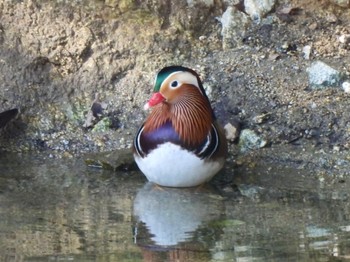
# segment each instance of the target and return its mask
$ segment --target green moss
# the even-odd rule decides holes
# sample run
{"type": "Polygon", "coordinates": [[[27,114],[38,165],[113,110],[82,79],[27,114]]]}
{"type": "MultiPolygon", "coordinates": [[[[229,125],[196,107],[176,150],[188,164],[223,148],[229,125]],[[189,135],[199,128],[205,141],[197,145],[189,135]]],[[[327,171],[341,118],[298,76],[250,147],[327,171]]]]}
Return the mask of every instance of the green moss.
{"type": "Polygon", "coordinates": [[[219,220],[213,221],[209,224],[209,227],[216,228],[230,228],[240,226],[245,224],[245,222],[240,220],[232,219],[227,219],[223,220],[219,220]]]}
{"type": "Polygon", "coordinates": [[[82,125],[85,121],[86,115],[89,109],[87,105],[89,105],[89,103],[84,101],[78,100],[77,100],[72,104],[67,103],[64,107],[63,107],[65,111],[65,114],[68,120],[75,125],[82,125]]]}
{"type": "Polygon", "coordinates": [[[109,129],[112,124],[112,122],[110,118],[109,117],[105,117],[103,118],[97,123],[95,125],[92,130],[92,132],[103,132],[109,130],[109,129]]]}

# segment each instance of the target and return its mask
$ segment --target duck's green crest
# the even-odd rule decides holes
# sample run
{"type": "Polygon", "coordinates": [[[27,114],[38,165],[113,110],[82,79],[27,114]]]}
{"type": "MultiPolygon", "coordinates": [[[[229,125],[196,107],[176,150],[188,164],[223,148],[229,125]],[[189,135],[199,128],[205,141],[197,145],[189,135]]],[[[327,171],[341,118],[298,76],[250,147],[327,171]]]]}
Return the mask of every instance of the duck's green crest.
{"type": "Polygon", "coordinates": [[[192,71],[188,69],[188,68],[180,66],[167,66],[169,67],[164,67],[163,69],[159,71],[156,77],[154,88],[154,92],[159,92],[161,85],[167,77],[171,74],[175,72],[182,71],[192,71]]]}

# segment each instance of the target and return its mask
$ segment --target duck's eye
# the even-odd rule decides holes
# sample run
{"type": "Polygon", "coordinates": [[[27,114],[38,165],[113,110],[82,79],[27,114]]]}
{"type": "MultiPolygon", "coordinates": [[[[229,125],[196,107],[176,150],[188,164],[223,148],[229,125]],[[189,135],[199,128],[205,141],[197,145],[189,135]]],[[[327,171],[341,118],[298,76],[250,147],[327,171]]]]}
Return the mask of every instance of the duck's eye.
{"type": "Polygon", "coordinates": [[[179,86],[179,82],[176,80],[175,80],[171,82],[170,85],[171,88],[175,88],[179,86]]]}

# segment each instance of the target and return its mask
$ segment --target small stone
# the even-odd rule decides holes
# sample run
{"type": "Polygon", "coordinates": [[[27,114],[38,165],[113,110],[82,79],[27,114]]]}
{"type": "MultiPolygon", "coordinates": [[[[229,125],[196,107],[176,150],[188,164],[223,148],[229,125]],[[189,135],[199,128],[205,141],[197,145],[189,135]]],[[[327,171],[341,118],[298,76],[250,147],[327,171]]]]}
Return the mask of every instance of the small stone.
{"type": "Polygon", "coordinates": [[[75,33],[75,37],[67,44],[70,54],[75,54],[73,55],[81,56],[89,47],[90,46],[93,39],[93,35],[91,31],[88,27],[82,27],[81,29],[76,32],[75,33]]]}
{"type": "Polygon", "coordinates": [[[62,156],[66,158],[73,158],[73,155],[70,153],[66,151],[65,151],[62,156]]]}
{"type": "Polygon", "coordinates": [[[198,38],[200,39],[198,40],[203,41],[207,39],[207,37],[203,35],[198,38]]]}
{"type": "Polygon", "coordinates": [[[343,82],[342,87],[342,89],[345,91],[343,92],[350,93],[350,82],[347,81],[343,82]]]}
{"type": "Polygon", "coordinates": [[[253,199],[254,198],[258,198],[259,196],[259,192],[260,194],[263,189],[262,187],[246,185],[239,185],[238,188],[241,194],[246,197],[253,199]]]}
{"type": "Polygon", "coordinates": [[[218,20],[221,22],[222,26],[221,34],[223,38],[223,48],[225,49],[229,49],[238,46],[240,41],[239,40],[242,36],[243,35],[245,30],[244,30],[248,23],[248,16],[244,13],[237,10],[236,8],[232,7],[228,7],[226,10],[218,20]]]}
{"type": "Polygon", "coordinates": [[[245,130],[242,130],[239,141],[239,145],[241,152],[246,152],[252,150],[261,148],[266,146],[268,142],[256,134],[253,130],[247,129],[243,129],[245,130]]]}
{"type": "Polygon", "coordinates": [[[350,0],[331,0],[334,4],[338,5],[338,6],[346,8],[350,6],[350,0]]]}
{"type": "Polygon", "coordinates": [[[332,13],[328,13],[330,14],[326,15],[326,20],[330,23],[336,23],[338,21],[338,17],[334,14],[332,13]]]}
{"type": "Polygon", "coordinates": [[[85,162],[88,166],[98,168],[115,171],[124,171],[137,170],[136,164],[133,158],[132,152],[129,147],[128,149],[121,149],[110,152],[92,153],[85,155],[85,162]]]}
{"type": "Polygon", "coordinates": [[[317,89],[321,89],[330,86],[338,86],[341,79],[341,73],[324,63],[320,61],[315,61],[308,69],[307,67],[307,71],[309,75],[309,84],[311,88],[317,89]]]}
{"type": "Polygon", "coordinates": [[[244,0],[244,3],[245,11],[251,18],[254,22],[260,23],[261,19],[267,14],[271,11],[274,6],[276,1],[274,0],[244,0]]]}
{"type": "Polygon", "coordinates": [[[280,58],[280,54],[279,54],[275,52],[272,52],[268,54],[268,60],[273,61],[278,60],[276,59],[280,58]]]}
{"type": "Polygon", "coordinates": [[[316,30],[318,26],[317,22],[314,22],[312,23],[308,26],[310,30],[316,30]]]}
{"type": "Polygon", "coordinates": [[[227,123],[224,127],[224,128],[226,135],[227,140],[228,140],[232,142],[236,140],[238,138],[239,134],[239,127],[235,126],[230,123],[227,123]]]}
{"type": "Polygon", "coordinates": [[[279,19],[285,22],[291,22],[292,20],[292,16],[295,15],[299,14],[301,11],[301,9],[297,7],[294,7],[289,4],[284,5],[280,6],[276,9],[276,14],[279,19]]]}
{"type": "Polygon", "coordinates": [[[333,147],[333,151],[338,152],[340,152],[340,147],[336,145],[336,146],[333,147]]]}
{"type": "Polygon", "coordinates": [[[307,60],[311,59],[310,58],[311,50],[312,49],[311,45],[307,45],[305,46],[304,46],[302,51],[303,53],[303,57],[307,60]]]}
{"type": "Polygon", "coordinates": [[[289,45],[287,42],[284,42],[281,46],[282,49],[287,49],[289,45]]]}
{"type": "Polygon", "coordinates": [[[312,102],[310,106],[311,109],[316,109],[317,108],[317,104],[314,102],[312,102]]]}
{"type": "Polygon", "coordinates": [[[339,42],[346,45],[350,43],[350,34],[344,34],[340,36],[339,35],[339,39],[338,37],[339,42]]]}

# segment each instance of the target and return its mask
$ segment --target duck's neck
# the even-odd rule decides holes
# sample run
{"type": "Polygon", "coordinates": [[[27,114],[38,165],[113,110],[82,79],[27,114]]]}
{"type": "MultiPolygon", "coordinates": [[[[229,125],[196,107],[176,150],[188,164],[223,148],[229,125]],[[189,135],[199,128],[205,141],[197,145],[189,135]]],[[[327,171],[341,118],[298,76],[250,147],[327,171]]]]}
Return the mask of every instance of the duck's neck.
{"type": "Polygon", "coordinates": [[[168,120],[171,122],[175,130],[179,135],[181,140],[187,145],[194,146],[202,143],[210,131],[213,120],[213,113],[208,100],[200,94],[198,90],[194,88],[189,88],[188,90],[184,89],[182,93],[179,93],[172,103],[164,102],[154,107],[146,121],[144,127],[144,132],[150,132],[165,124],[168,120]]]}

